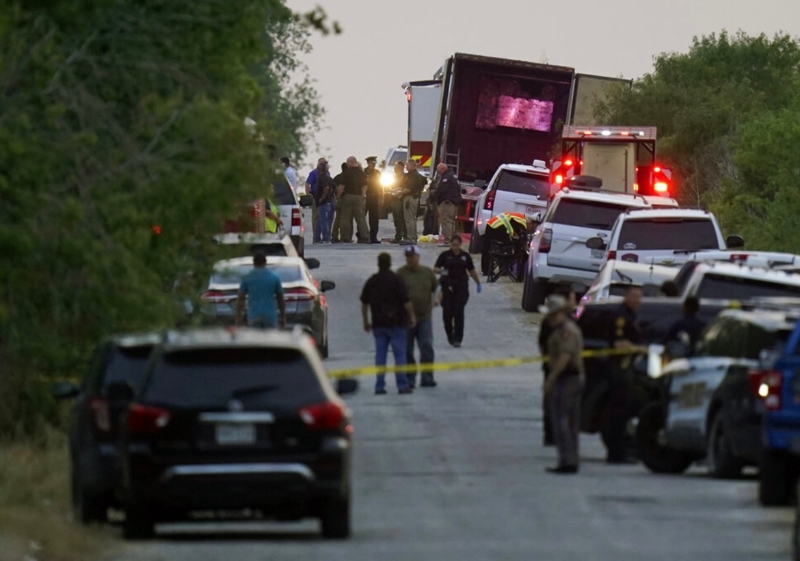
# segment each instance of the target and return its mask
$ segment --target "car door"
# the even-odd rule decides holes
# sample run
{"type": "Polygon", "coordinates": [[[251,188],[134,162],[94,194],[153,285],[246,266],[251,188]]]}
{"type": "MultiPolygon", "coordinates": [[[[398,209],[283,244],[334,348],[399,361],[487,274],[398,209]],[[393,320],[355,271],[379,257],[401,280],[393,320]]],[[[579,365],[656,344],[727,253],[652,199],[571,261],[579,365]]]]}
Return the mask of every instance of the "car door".
{"type": "Polygon", "coordinates": [[[677,448],[702,453],[706,450],[705,440],[708,410],[717,389],[723,381],[730,366],[735,363],[740,357],[747,333],[745,323],[730,317],[721,317],[711,324],[706,330],[698,343],[695,355],[684,362],[686,367],[672,373],[669,400],[668,415],[665,434],[669,444],[677,448]]]}
{"type": "Polygon", "coordinates": [[[559,199],[552,215],[552,236],[551,249],[548,255],[548,265],[550,266],[598,272],[605,256],[604,249],[590,249],[586,247],[586,242],[589,238],[598,237],[608,240],[611,229],[618,216],[628,207],[621,205],[597,201],[563,197],[559,199]]]}

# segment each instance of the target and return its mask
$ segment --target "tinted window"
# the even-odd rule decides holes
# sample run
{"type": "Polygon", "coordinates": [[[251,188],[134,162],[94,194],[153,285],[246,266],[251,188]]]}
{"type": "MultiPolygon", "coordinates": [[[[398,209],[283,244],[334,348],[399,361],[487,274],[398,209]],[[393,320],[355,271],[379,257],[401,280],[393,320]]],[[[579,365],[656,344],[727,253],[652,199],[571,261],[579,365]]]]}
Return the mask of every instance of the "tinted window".
{"type": "Polygon", "coordinates": [[[261,253],[267,256],[287,256],[286,248],[285,248],[284,244],[278,242],[270,244],[255,244],[250,247],[250,252],[254,254],[257,253],[261,253]]]}
{"type": "Polygon", "coordinates": [[[496,190],[539,197],[546,201],[549,196],[549,188],[550,190],[549,178],[543,178],[539,176],[522,172],[510,171],[502,171],[498,180],[496,190]]]}
{"type": "Polygon", "coordinates": [[[296,203],[294,194],[288,182],[283,175],[275,177],[272,184],[273,192],[272,199],[275,204],[279,206],[288,205],[295,205],[296,203]]]}
{"type": "Polygon", "coordinates": [[[711,249],[719,249],[719,244],[713,222],[709,219],[682,219],[667,218],[663,219],[635,220],[627,220],[622,224],[617,247],[637,250],[680,249],[692,250],[711,249]]]}
{"type": "Polygon", "coordinates": [[[155,367],[143,397],[146,402],[170,407],[189,408],[224,408],[230,400],[236,399],[243,403],[246,410],[267,407],[290,409],[325,400],[325,395],[311,366],[300,352],[286,349],[246,348],[221,348],[177,351],[163,355],[155,367]]]}
{"type": "Polygon", "coordinates": [[[686,286],[699,262],[691,261],[684,264],[676,276],[674,280],[680,291],[682,294],[686,286]]]}
{"type": "MultiPolygon", "coordinates": [[[[630,285],[629,283],[616,283],[609,286],[609,294],[613,296],[624,296],[630,285]]],[[[642,284],[643,291],[643,295],[649,297],[656,297],[661,295],[661,285],[647,284],[642,284]]]]}
{"type": "Polygon", "coordinates": [[[747,326],[739,321],[734,320],[730,318],[719,318],[708,327],[698,343],[696,354],[700,356],[725,357],[740,357],[743,351],[742,347],[745,341],[747,333],[747,326]]]}
{"type": "MultiPolygon", "coordinates": [[[[786,330],[774,331],[769,331],[758,325],[750,324],[744,348],[744,358],[758,360],[761,356],[762,351],[766,351],[770,358],[770,361],[774,363],[783,351],[789,338],[791,331],[786,330]]],[[[763,365],[769,367],[772,365],[763,365]]]]}
{"type": "Polygon", "coordinates": [[[610,230],[618,217],[628,207],[618,205],[572,199],[561,199],[558,203],[551,222],[572,226],[610,230]]]}
{"type": "Polygon", "coordinates": [[[102,382],[103,386],[107,386],[112,383],[122,381],[130,382],[136,388],[141,381],[144,369],[153,347],[151,344],[146,346],[126,347],[116,347],[112,353],[106,368],[104,379],[102,382]]]}
{"type": "Polygon", "coordinates": [[[751,279],[747,279],[710,274],[705,274],[699,286],[696,295],[700,298],[741,300],[754,297],[800,297],[800,287],[762,281],[751,279]]]}
{"type": "MultiPolygon", "coordinates": [[[[239,284],[243,276],[250,272],[254,267],[248,263],[247,265],[233,266],[216,270],[211,280],[211,284],[239,284]]],[[[282,284],[296,282],[302,280],[302,275],[300,267],[295,265],[267,265],[267,269],[276,274],[280,279],[282,284]]]]}

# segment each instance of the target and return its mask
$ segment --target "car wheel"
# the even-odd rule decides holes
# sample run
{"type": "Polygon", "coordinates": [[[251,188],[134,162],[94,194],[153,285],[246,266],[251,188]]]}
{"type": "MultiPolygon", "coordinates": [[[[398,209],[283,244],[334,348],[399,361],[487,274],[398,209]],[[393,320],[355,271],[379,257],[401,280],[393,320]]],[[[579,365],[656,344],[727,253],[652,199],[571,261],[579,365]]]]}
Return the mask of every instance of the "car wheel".
{"type": "Polygon", "coordinates": [[[712,421],[708,439],[708,444],[707,459],[709,472],[713,477],[727,479],[737,478],[741,476],[743,465],[742,461],[736,457],[725,432],[722,412],[718,411],[715,415],[712,421]]]}
{"type": "Polygon", "coordinates": [[[349,537],[351,532],[350,515],[350,502],[348,497],[343,499],[332,499],[325,503],[322,510],[321,521],[322,536],[326,539],[343,539],[349,537]]]}
{"type": "Polygon", "coordinates": [[[547,283],[533,279],[529,272],[525,276],[523,288],[522,308],[528,312],[534,312],[538,311],[538,307],[543,304],[548,292],[548,288],[547,283]]]}
{"type": "Polygon", "coordinates": [[[484,237],[476,232],[470,237],[469,253],[474,254],[482,253],[484,244],[484,237]]]}
{"type": "Polygon", "coordinates": [[[759,501],[764,506],[784,506],[789,504],[791,499],[791,484],[789,459],[783,453],[765,450],[762,455],[759,472],[759,501]]]}
{"type": "Polygon", "coordinates": [[[123,538],[130,540],[141,540],[153,538],[155,534],[155,520],[151,511],[147,508],[143,506],[138,505],[136,506],[130,506],[126,508],[126,513],[125,520],[123,524],[123,538]]]}
{"type": "Polygon", "coordinates": [[[640,414],[636,434],[636,438],[640,458],[647,468],[655,473],[668,474],[679,474],[684,472],[691,466],[693,459],[690,455],[670,447],[663,445],[660,441],[660,435],[665,426],[666,414],[663,406],[657,402],[645,407],[640,414]]]}
{"type": "Polygon", "coordinates": [[[78,474],[73,474],[72,479],[72,503],[75,519],[82,524],[87,525],[96,522],[105,522],[107,519],[107,512],[109,505],[107,497],[92,494],[85,490],[82,485],[78,474]]]}

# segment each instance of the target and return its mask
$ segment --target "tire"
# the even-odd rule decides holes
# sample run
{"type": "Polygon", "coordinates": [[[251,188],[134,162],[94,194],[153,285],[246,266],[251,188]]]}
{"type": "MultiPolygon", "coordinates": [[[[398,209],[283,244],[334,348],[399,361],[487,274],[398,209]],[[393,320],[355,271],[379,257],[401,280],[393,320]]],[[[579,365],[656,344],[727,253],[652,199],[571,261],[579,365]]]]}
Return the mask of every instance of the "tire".
{"type": "Polygon", "coordinates": [[[534,280],[529,273],[526,273],[524,281],[522,303],[522,308],[528,312],[537,312],[539,306],[543,304],[548,292],[547,283],[540,281],[534,280]]]}
{"type": "Polygon", "coordinates": [[[476,232],[476,233],[470,237],[469,252],[471,254],[477,254],[483,252],[484,240],[484,236],[482,236],[476,232]]]}
{"type": "Polygon", "coordinates": [[[686,453],[664,445],[659,442],[659,436],[665,425],[666,413],[663,406],[659,403],[652,403],[644,408],[640,414],[637,427],[636,438],[640,459],[651,472],[662,474],[682,474],[693,464],[693,457],[686,453]]]}
{"type": "Polygon", "coordinates": [[[107,522],[107,512],[110,505],[107,496],[89,493],[82,485],[78,474],[73,474],[72,481],[72,503],[75,520],[84,525],[87,525],[98,522],[107,522]]]}
{"type": "Polygon", "coordinates": [[[323,539],[344,539],[350,536],[351,530],[350,501],[348,497],[344,499],[330,499],[323,507],[321,517],[321,526],[323,539]]]}
{"type": "Polygon", "coordinates": [[[155,536],[155,520],[150,510],[142,506],[130,506],[126,508],[126,516],[123,525],[123,537],[128,540],[141,540],[150,539],[155,536]]]}
{"type": "Polygon", "coordinates": [[[725,434],[724,424],[722,412],[718,410],[715,414],[710,424],[710,429],[708,439],[707,461],[708,463],[709,474],[716,478],[725,479],[733,479],[741,477],[743,467],[743,463],[740,459],[736,457],[733,449],[725,434]]]}
{"type": "Polygon", "coordinates": [[[791,481],[789,460],[786,455],[779,452],[763,450],[759,472],[759,501],[764,506],[787,506],[791,500],[791,481]]]}

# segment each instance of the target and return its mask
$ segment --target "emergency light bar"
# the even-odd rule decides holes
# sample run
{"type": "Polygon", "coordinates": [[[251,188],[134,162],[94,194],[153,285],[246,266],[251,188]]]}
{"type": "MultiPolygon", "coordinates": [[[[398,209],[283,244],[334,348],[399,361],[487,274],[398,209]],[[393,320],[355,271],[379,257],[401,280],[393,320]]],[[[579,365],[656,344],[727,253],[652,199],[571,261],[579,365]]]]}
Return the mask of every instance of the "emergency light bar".
{"type": "Polygon", "coordinates": [[[615,140],[648,141],[652,141],[656,140],[657,134],[657,127],[630,127],[608,126],[580,126],[568,125],[563,128],[562,138],[578,140],[588,138],[593,138],[615,140]]]}

